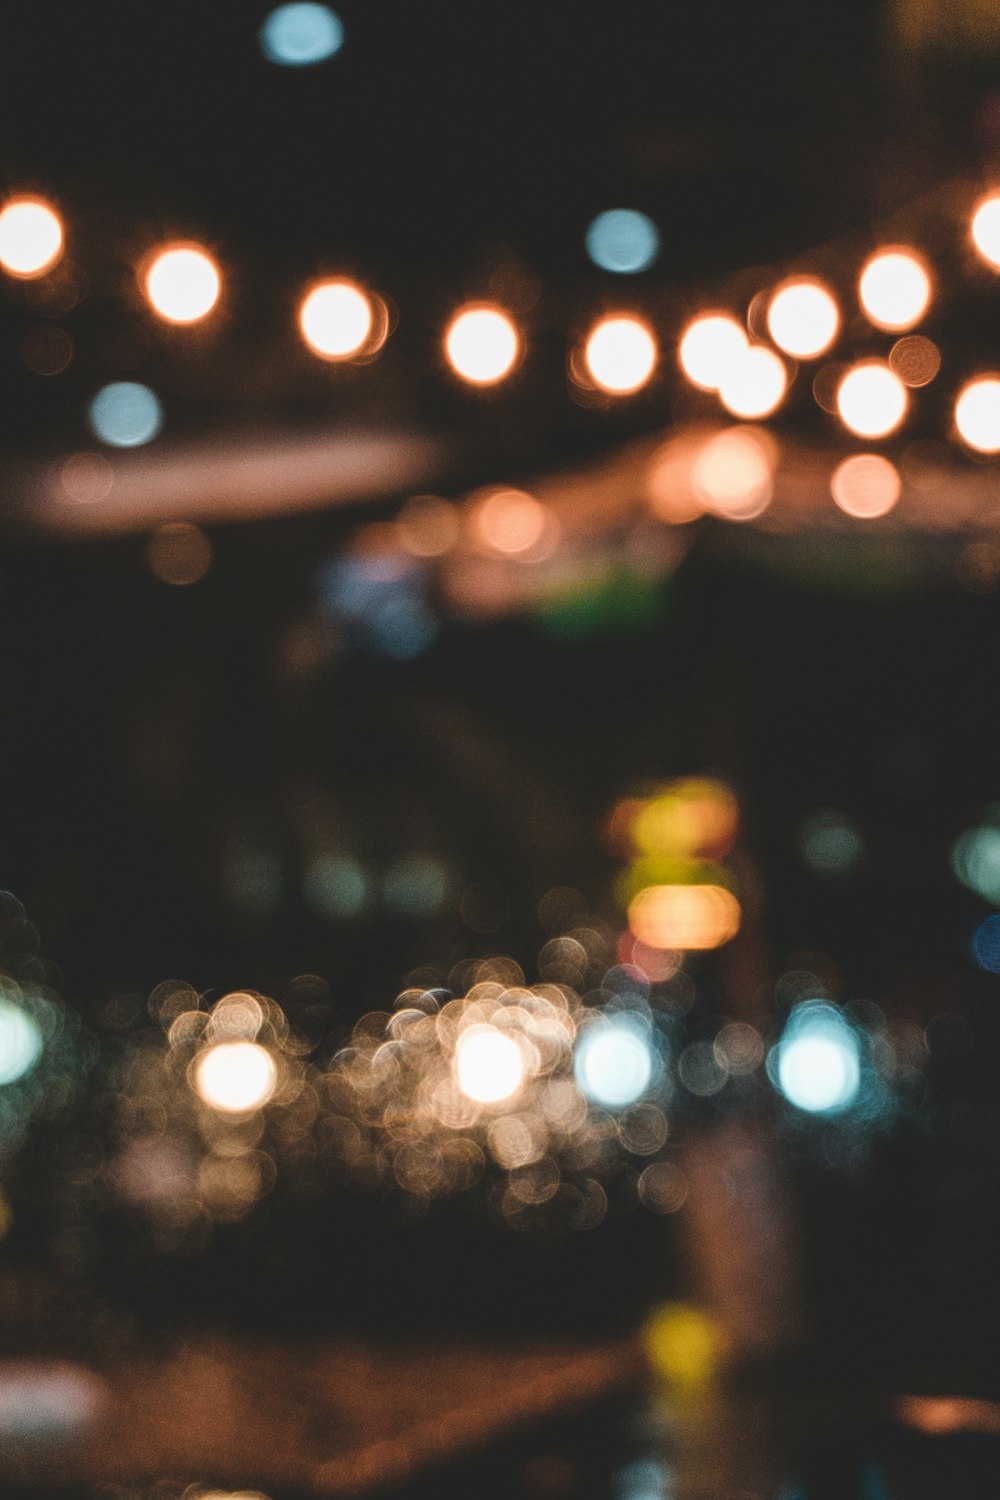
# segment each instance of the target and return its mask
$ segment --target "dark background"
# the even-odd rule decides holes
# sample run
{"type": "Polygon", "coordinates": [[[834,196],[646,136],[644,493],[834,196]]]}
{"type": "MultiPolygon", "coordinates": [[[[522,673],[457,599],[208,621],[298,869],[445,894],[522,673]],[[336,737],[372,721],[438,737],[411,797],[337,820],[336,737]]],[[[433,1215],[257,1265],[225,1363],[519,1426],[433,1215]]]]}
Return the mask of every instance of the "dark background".
{"type": "MultiPolygon", "coordinates": [[[[968,936],[988,910],[954,881],[949,847],[998,795],[997,596],[964,587],[957,541],[852,540],[836,569],[823,539],[754,540],[705,528],[636,624],[611,623],[570,641],[525,617],[480,625],[450,621],[416,661],[393,662],[343,638],[304,676],[288,669],[287,641],[317,610],[317,569],[341,549],[363,516],[350,509],[210,528],[215,564],[196,587],[171,590],[148,572],[145,535],[58,543],[11,523],[0,548],[0,883],[24,902],[71,1005],[104,1037],[112,1001],[145,996],[163,978],[183,976],[201,991],[251,986],[283,999],[303,973],[328,982],[326,1045],[368,1009],[388,1006],[410,968],[509,951],[529,970],[543,939],[537,902],[552,885],[573,885],[610,920],[615,863],[598,832],[611,803],[640,782],[711,770],[734,782],[744,810],[743,845],[765,897],[756,931],[770,983],[790,968],[822,968],[840,998],[868,998],[921,1028],[943,1013],[965,1018],[927,1062],[920,1087],[859,1159],[831,1166],[819,1131],[780,1137],[807,1235],[814,1347],[853,1369],[941,1371],[977,1390],[993,1383],[996,1320],[998,981],[970,963],[968,936]],[[399,915],[378,899],[356,920],[323,919],[303,896],[303,824],[319,806],[372,876],[405,854],[430,851],[449,870],[449,898],[432,922],[399,915]],[[839,883],[808,871],[796,848],[801,820],[821,806],[846,813],[864,836],[865,860],[839,883]],[[484,936],[462,922],[461,896],[486,887],[506,916],[484,936]],[[254,895],[232,873],[246,857],[270,873],[254,895]]],[[[88,293],[67,320],[77,355],[54,381],[24,370],[19,342],[37,316],[13,284],[0,305],[3,437],[8,458],[45,459],[88,444],[85,402],[109,378],[148,378],[169,407],[170,439],[323,421],[424,428],[450,444],[455,488],[572,462],[663,426],[671,407],[665,381],[621,409],[580,410],[565,392],[565,338],[604,304],[682,311],[749,265],[778,265],[844,235],[873,240],[883,219],[940,180],[989,175],[997,100],[989,54],[908,60],[893,46],[890,14],[875,4],[345,4],[343,54],[302,73],[268,66],[256,47],[260,5],[5,5],[0,78],[0,182],[52,195],[68,220],[88,293]],[[530,360],[507,392],[469,393],[446,378],[435,343],[450,309],[513,261],[538,278],[530,360]],[[364,277],[396,302],[399,327],[376,365],[334,371],[308,359],[288,332],[300,284],[328,268],[364,277]],[[148,327],[131,281],[134,258],[169,235],[199,237],[233,270],[221,318],[189,339],[148,327]],[[595,212],[621,203],[643,208],[662,230],[658,265],[625,286],[587,263],[582,234],[595,212]]],[[[399,1225],[389,1204],[334,1195],[307,1210],[276,1195],[246,1224],[222,1231],[194,1265],[156,1254],[136,1225],[97,1208],[84,1270],[69,1277],[53,1248],[65,1194],[59,1142],[43,1132],[5,1169],[16,1219],[4,1250],[11,1265],[40,1267],[85,1308],[131,1305],[141,1320],[321,1321],[389,1333],[403,1326],[591,1329],[633,1323],[653,1297],[687,1291],[671,1228],[636,1211],[612,1216],[592,1235],[535,1243],[492,1228],[473,1203],[442,1207],[420,1226],[399,1225]],[[420,1293],[393,1274],[402,1260],[420,1293]]],[[[706,961],[694,1026],[750,1004],[706,961]]]]}

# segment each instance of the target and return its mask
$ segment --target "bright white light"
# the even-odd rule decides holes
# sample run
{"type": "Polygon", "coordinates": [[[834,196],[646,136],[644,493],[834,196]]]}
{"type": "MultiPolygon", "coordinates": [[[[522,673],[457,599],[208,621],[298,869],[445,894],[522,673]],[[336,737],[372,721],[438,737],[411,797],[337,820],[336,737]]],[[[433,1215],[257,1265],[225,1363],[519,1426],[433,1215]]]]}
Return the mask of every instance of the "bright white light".
{"type": "Polygon", "coordinates": [[[771,350],[763,346],[747,347],[730,366],[724,375],[719,387],[719,396],[723,404],[732,414],[743,418],[754,419],[768,415],[775,410],[783,398],[787,387],[787,374],[782,360],[771,350]]]}
{"type": "Polygon", "coordinates": [[[611,317],[602,321],[592,330],[585,347],[584,356],[589,372],[598,386],[612,394],[628,394],[638,390],[647,383],[655,368],[658,356],[657,344],[650,330],[640,321],[631,317],[611,317]]]}
{"type": "Polygon", "coordinates": [[[971,226],[971,233],[976,248],[986,261],[996,268],[1000,268],[1000,193],[994,193],[980,203],[974,215],[971,226]]]}
{"type": "Polygon", "coordinates": [[[445,334],[445,349],[448,360],[457,374],[470,383],[486,385],[499,381],[511,371],[519,353],[520,341],[516,328],[510,318],[499,309],[486,307],[468,308],[456,315],[445,334]]]}
{"type": "Polygon", "coordinates": [[[219,1043],[205,1052],[196,1065],[195,1080],[197,1091],[205,1103],[217,1110],[228,1113],[237,1113],[260,1108],[273,1094],[277,1079],[277,1072],[273,1058],[265,1048],[253,1042],[219,1043]]]}
{"type": "Polygon", "coordinates": [[[472,1026],[461,1035],[457,1046],[456,1067],[459,1087],[468,1098],[479,1103],[495,1103],[511,1097],[521,1086],[524,1079],[525,1061],[521,1048],[513,1038],[492,1026],[472,1026]]]}
{"type": "Polygon", "coordinates": [[[265,57],[270,61],[281,66],[300,67],[315,65],[333,56],[341,49],[344,39],[343,24],[335,12],[325,5],[317,3],[290,3],[281,5],[268,15],[259,33],[260,44],[265,57]]]}
{"type": "Polygon", "coordinates": [[[615,209],[602,212],[591,222],[586,235],[586,247],[591,260],[602,269],[619,274],[634,274],[647,269],[656,258],[659,251],[659,235],[655,224],[643,213],[630,209],[615,209]]]}
{"type": "Polygon", "coordinates": [[[63,245],[63,230],[60,218],[50,206],[38,199],[20,198],[8,203],[0,214],[0,265],[10,274],[24,279],[41,275],[55,263],[61,254],[63,245]]]}
{"type": "Polygon", "coordinates": [[[842,420],[851,431],[862,437],[882,437],[894,430],[904,418],[908,405],[908,394],[906,388],[892,370],[877,361],[856,365],[844,376],[837,390],[837,407],[842,420]]]}
{"type": "Polygon", "coordinates": [[[7,1001],[0,1001],[0,1086],[15,1082],[29,1072],[39,1058],[42,1047],[42,1035],[34,1019],[20,1007],[7,1001]]]}
{"type": "Polygon", "coordinates": [[[145,289],[150,302],[156,312],[167,321],[184,325],[201,320],[213,309],[220,295],[221,279],[216,265],[204,251],[194,246],[178,246],[163,251],[152,261],[145,277],[145,289]]]}
{"type": "Polygon", "coordinates": [[[966,385],[957,398],[955,406],[955,424],[962,439],[971,447],[981,452],[992,453],[1000,451],[1000,378],[979,378],[966,385]]]}
{"type": "Polygon", "coordinates": [[[361,289],[349,281],[335,280],[322,283],[311,290],[304,299],[299,312],[299,323],[304,339],[311,349],[322,357],[332,360],[346,358],[358,352],[368,340],[373,324],[372,304],[361,289]]]}
{"type": "Polygon", "coordinates": [[[748,350],[748,340],[744,329],[731,317],[719,313],[696,318],[688,327],[681,339],[679,347],[679,360],[685,375],[691,383],[704,390],[714,391],[718,389],[733,367],[748,350]]]}
{"type": "Polygon", "coordinates": [[[93,398],[89,410],[89,420],[93,431],[100,440],[112,446],[121,447],[141,446],[156,436],[162,425],[162,409],[155,393],[143,384],[132,382],[116,382],[106,386],[93,398]]]}
{"type": "Polygon", "coordinates": [[[860,300],[869,319],[878,327],[893,331],[905,330],[915,325],[925,313],[931,297],[931,282],[927,271],[919,259],[909,251],[894,250],[878,253],[866,264],[859,281],[860,300]]]}
{"type": "Polygon", "coordinates": [[[834,1007],[824,1002],[807,1002],[793,1011],[782,1039],[777,1046],[777,1084],[785,1098],[796,1107],[808,1113],[833,1113],[845,1110],[857,1100],[861,1083],[859,1045],[855,1032],[834,1007]]]}
{"type": "Polygon", "coordinates": [[[822,353],[830,346],[837,333],[840,319],[836,303],[827,289],[816,281],[798,280],[787,283],[776,291],[769,305],[767,316],[768,328],[772,338],[779,348],[796,358],[812,358],[822,353]]]}
{"type": "Polygon", "coordinates": [[[611,1107],[621,1107],[633,1103],[645,1093],[652,1076],[653,1060],[650,1044],[641,1025],[624,1019],[603,1019],[582,1030],[575,1052],[574,1071],[580,1089],[592,1102],[611,1107]]]}

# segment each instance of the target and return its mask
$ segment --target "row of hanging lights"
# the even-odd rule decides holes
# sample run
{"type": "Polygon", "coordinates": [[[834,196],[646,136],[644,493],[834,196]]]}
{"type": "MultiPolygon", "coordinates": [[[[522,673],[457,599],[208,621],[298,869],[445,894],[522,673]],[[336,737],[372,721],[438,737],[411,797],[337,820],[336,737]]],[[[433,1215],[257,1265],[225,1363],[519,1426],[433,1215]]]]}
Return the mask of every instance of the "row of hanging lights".
{"type": "MultiPolygon", "coordinates": [[[[716,395],[727,413],[747,422],[767,418],[781,406],[794,372],[786,361],[808,362],[829,352],[842,328],[841,312],[832,290],[817,277],[802,275],[785,280],[769,293],[760,323],[770,342],[754,338],[730,311],[711,311],[695,317],[681,333],[677,351],[682,372],[693,387],[716,395]]],[[[898,340],[888,360],[869,357],[840,370],[826,405],[854,435],[868,440],[887,437],[898,428],[909,411],[912,389],[930,382],[940,365],[940,354],[933,342],[918,335],[898,340]]],[[[307,290],[298,307],[298,329],[309,351],[329,362],[371,357],[382,347],[390,331],[390,312],[383,298],[348,278],[321,279],[307,290]]],[[[646,320],[627,312],[599,318],[569,362],[574,380],[611,395],[625,396],[641,390],[654,375],[660,356],[658,338],[646,320]]],[[[222,274],[213,257],[199,244],[178,242],[155,251],[139,268],[139,281],[150,307],[163,321],[180,326],[199,324],[215,310],[222,292],[222,274]]],[[[453,373],[473,386],[499,384],[513,372],[524,352],[524,339],[511,313],[495,303],[471,303],[457,310],[443,334],[443,350],[453,373]]],[[[858,278],[858,299],[869,322],[882,332],[906,336],[925,317],[933,296],[932,273],[921,255],[909,247],[888,247],[869,257],[858,278]]],[[[31,279],[47,275],[64,253],[64,228],[58,212],[41,198],[25,196],[9,201],[0,213],[0,265],[12,278],[31,279]]],[[[968,447],[983,453],[1000,452],[1000,374],[974,377],[959,392],[954,405],[955,430],[968,447]]],[[[969,226],[974,247],[987,263],[1000,271],[1000,191],[980,202],[969,226]]]]}

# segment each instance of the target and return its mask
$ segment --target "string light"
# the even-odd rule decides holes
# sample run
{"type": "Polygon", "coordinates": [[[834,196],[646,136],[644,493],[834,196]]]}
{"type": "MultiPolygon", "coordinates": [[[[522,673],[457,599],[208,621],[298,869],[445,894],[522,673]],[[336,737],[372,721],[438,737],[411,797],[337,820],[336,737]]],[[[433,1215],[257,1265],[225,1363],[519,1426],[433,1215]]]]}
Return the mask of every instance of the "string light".
{"type": "Polygon", "coordinates": [[[955,424],[960,436],[967,445],[979,452],[990,453],[1000,452],[1000,379],[992,376],[977,379],[967,384],[960,393],[955,404],[955,424]]]}
{"type": "Polygon", "coordinates": [[[54,209],[41,198],[21,197],[8,202],[0,213],[0,264],[7,273],[20,279],[30,279],[43,275],[54,266],[62,255],[64,238],[62,221],[54,209]]]}
{"type": "Polygon", "coordinates": [[[455,373],[470,384],[489,385],[499,382],[512,371],[520,351],[520,337],[512,320],[502,309],[492,306],[476,306],[463,309],[454,317],[445,334],[445,353],[455,373]]]}
{"type": "Polygon", "coordinates": [[[971,235],[975,246],[982,258],[995,268],[1000,268],[1000,193],[993,193],[980,202],[974,214],[971,225],[971,235]]]}
{"type": "Polygon", "coordinates": [[[736,416],[748,419],[760,418],[771,414],[781,403],[787,387],[787,374],[783,362],[773,351],[760,344],[745,349],[726,372],[719,386],[719,397],[726,409],[736,416]]]}
{"type": "Polygon", "coordinates": [[[144,280],[146,294],[155,312],[166,321],[181,325],[193,324],[205,318],[216,305],[221,291],[221,277],[215,262],[201,247],[194,245],[177,245],[160,251],[149,264],[144,280]]]}
{"type": "Polygon", "coordinates": [[[698,388],[708,391],[717,391],[731,369],[745,353],[748,347],[747,336],[743,329],[732,317],[722,314],[709,314],[695,319],[683,333],[679,346],[679,361],[686,378],[698,388]]]}
{"type": "Polygon", "coordinates": [[[631,394],[642,388],[652,376],[658,360],[658,348],[653,334],[646,324],[631,316],[616,316],[604,319],[595,326],[588,337],[584,351],[586,367],[598,387],[612,394],[631,394]]]}
{"type": "Polygon", "coordinates": [[[857,435],[870,438],[886,436],[899,426],[907,412],[908,396],[906,388],[889,367],[875,360],[856,365],[844,376],[838,387],[836,400],[839,414],[845,425],[857,435]]]}
{"type": "Polygon", "coordinates": [[[867,316],[877,327],[891,331],[904,331],[914,326],[926,312],[931,296],[931,282],[925,264],[909,249],[893,249],[879,252],[869,260],[863,269],[859,281],[859,297],[867,316]]]}
{"type": "Polygon", "coordinates": [[[322,358],[332,361],[350,358],[365,346],[372,331],[374,318],[371,300],[359,286],[349,280],[337,279],[322,282],[311,289],[304,298],[299,309],[298,322],[303,339],[311,350],[322,358]]]}
{"type": "Polygon", "coordinates": [[[839,329],[840,317],[836,302],[830,292],[819,282],[809,279],[795,279],[778,288],[770,302],[767,314],[768,329],[775,344],[787,354],[803,359],[817,357],[830,347],[839,329]]]}

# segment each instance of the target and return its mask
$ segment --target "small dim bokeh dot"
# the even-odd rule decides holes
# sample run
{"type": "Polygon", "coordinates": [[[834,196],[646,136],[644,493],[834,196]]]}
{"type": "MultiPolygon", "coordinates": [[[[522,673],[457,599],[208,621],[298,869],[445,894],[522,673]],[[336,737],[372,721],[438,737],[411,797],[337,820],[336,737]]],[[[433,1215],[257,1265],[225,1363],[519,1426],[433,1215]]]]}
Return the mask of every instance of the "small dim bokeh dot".
{"type": "Polygon", "coordinates": [[[211,566],[213,555],[211,543],[201,528],[192,523],[176,522],[160,526],[149,540],[147,554],[150,569],[160,581],[171,585],[182,586],[197,583],[205,576],[211,566]]]}

